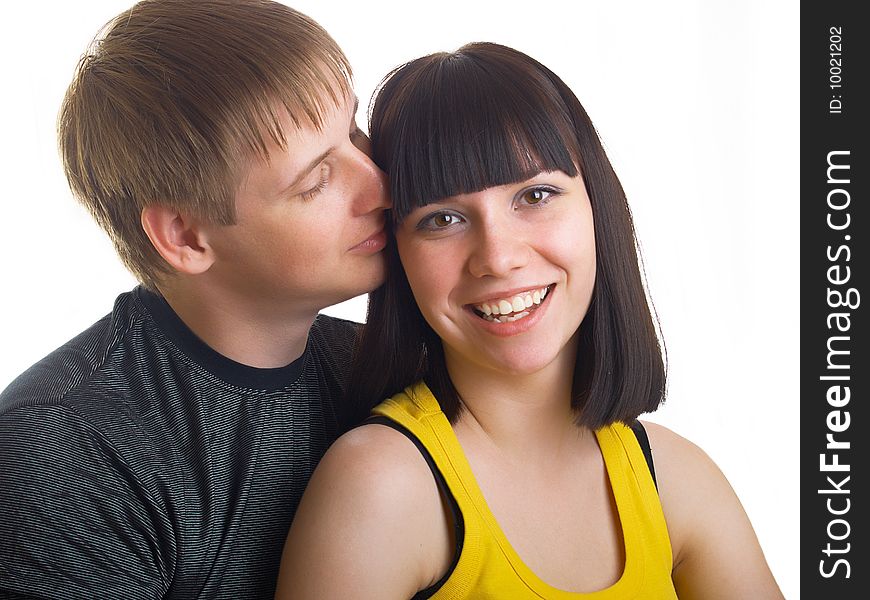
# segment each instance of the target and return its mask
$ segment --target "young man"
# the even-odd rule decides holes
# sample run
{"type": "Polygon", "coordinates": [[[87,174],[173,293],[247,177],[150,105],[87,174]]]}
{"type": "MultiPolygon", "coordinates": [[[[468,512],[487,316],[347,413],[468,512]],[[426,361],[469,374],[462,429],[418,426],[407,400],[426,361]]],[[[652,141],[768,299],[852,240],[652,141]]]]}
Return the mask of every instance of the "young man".
{"type": "Polygon", "coordinates": [[[343,419],[340,401],[355,337],[355,324],[317,315],[322,308],[373,289],[383,281],[384,211],[388,207],[384,177],[365,154],[366,137],[357,130],[349,64],[333,40],[312,19],[269,0],[144,0],[116,18],[82,60],[62,106],[59,124],[60,146],[70,187],[110,235],[122,259],[143,285],[117,299],[112,313],[25,372],[0,395],[0,596],[84,598],[271,598],[284,540],[305,484],[343,419]]]}

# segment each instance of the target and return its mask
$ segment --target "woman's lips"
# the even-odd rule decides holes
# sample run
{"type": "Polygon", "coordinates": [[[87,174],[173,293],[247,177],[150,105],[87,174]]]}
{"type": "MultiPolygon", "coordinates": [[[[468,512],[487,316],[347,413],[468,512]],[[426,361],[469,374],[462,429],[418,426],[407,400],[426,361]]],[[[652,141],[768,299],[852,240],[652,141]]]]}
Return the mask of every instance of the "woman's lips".
{"type": "MultiPolygon", "coordinates": [[[[533,298],[532,307],[519,309],[519,304],[510,302],[511,311],[503,314],[499,306],[499,314],[487,314],[481,309],[481,305],[467,305],[466,307],[473,316],[473,322],[488,332],[500,337],[508,337],[522,333],[534,327],[543,317],[549,304],[549,300],[556,288],[555,283],[540,289],[546,290],[539,302],[535,303],[533,298]]],[[[519,295],[522,299],[526,294],[514,294],[513,300],[519,295]]],[[[492,303],[488,303],[490,310],[494,307],[492,303]]],[[[532,292],[538,288],[532,288],[532,292]]]]}

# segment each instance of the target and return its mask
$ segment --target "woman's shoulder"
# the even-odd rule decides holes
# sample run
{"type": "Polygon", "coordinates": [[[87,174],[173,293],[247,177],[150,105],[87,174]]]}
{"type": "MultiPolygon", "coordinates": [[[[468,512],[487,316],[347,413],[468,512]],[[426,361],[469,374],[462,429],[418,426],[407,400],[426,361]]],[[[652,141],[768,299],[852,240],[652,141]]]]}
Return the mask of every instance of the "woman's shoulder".
{"type": "Polygon", "coordinates": [[[709,455],[696,444],[660,424],[643,421],[649,440],[655,466],[659,494],[672,546],[674,559],[673,577],[679,594],[715,598],[750,597],[780,599],[781,595],[770,572],[750,521],[737,495],[721,470],[709,455]]]}
{"type": "MultiPolygon", "coordinates": [[[[439,492],[433,475],[420,451],[406,435],[390,427],[378,424],[365,424],[348,431],[332,444],[318,466],[306,493],[315,496],[325,495],[332,502],[352,503],[360,513],[360,520],[373,521],[375,527],[388,528],[399,522],[404,531],[424,530],[430,521],[420,519],[429,506],[440,508],[439,492]]],[[[358,527],[365,524],[358,521],[358,527]]]]}
{"type": "Polygon", "coordinates": [[[662,425],[647,421],[641,421],[648,435],[661,500],[670,529],[672,525],[689,519],[696,514],[695,509],[702,507],[712,500],[723,499],[722,492],[726,492],[730,497],[734,494],[725,476],[713,460],[700,446],[662,425]]]}
{"type": "Polygon", "coordinates": [[[431,470],[416,445],[403,433],[391,427],[376,423],[358,426],[338,438],[329,449],[318,467],[323,476],[342,486],[359,486],[359,492],[371,501],[388,500],[404,505],[413,505],[424,499],[432,488],[437,492],[431,470]]]}
{"type": "MultiPolygon", "coordinates": [[[[377,586],[387,586],[402,594],[423,588],[440,575],[432,569],[449,556],[444,516],[437,484],[425,460],[413,442],[400,432],[382,425],[368,424],[349,431],[334,442],[316,468],[304,495],[289,534],[282,564],[283,589],[295,589],[322,567],[326,569],[321,575],[331,578],[329,588],[338,595],[351,591],[359,597],[368,597],[364,590],[367,581],[374,584],[373,597],[377,597],[377,586]],[[355,575],[346,582],[335,574],[342,572],[355,575]]],[[[316,578],[318,592],[324,592],[323,581],[316,578]]]]}
{"type": "Polygon", "coordinates": [[[725,476],[713,460],[700,446],[660,424],[644,421],[655,466],[659,495],[673,546],[675,565],[695,544],[696,536],[704,535],[708,528],[720,525],[724,516],[735,511],[735,506],[740,503],[725,476]]]}
{"type": "Polygon", "coordinates": [[[657,473],[660,465],[665,470],[672,468],[691,468],[703,471],[711,468],[718,469],[713,461],[701,447],[665,426],[654,422],[645,420],[641,422],[647,434],[654,457],[657,473]]]}

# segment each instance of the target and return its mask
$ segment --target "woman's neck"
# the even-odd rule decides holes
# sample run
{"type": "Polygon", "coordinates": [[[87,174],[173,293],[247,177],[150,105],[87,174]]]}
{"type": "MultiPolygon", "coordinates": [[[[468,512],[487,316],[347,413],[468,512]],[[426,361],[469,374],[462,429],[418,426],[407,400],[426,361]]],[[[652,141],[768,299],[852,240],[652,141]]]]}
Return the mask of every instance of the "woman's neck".
{"type": "Polygon", "coordinates": [[[575,352],[562,353],[553,363],[534,373],[515,374],[490,370],[453,355],[445,347],[445,359],[449,375],[462,401],[463,411],[455,427],[459,439],[472,440],[491,446],[501,452],[532,459],[539,455],[550,456],[558,451],[566,439],[574,438],[580,433],[575,423],[576,413],[571,405],[572,382],[576,358],[575,352]]]}

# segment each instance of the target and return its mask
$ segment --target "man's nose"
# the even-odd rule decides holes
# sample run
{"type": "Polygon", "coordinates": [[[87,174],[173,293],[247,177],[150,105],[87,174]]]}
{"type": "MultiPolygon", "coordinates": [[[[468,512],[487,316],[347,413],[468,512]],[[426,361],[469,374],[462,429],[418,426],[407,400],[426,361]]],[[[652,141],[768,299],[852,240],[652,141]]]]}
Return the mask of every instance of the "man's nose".
{"type": "Polygon", "coordinates": [[[360,133],[354,141],[355,150],[352,155],[353,167],[353,178],[350,184],[358,186],[356,208],[357,214],[364,214],[376,210],[383,210],[391,208],[391,203],[389,198],[387,176],[371,159],[371,143],[365,134],[360,133]]]}

